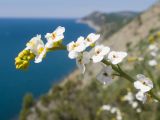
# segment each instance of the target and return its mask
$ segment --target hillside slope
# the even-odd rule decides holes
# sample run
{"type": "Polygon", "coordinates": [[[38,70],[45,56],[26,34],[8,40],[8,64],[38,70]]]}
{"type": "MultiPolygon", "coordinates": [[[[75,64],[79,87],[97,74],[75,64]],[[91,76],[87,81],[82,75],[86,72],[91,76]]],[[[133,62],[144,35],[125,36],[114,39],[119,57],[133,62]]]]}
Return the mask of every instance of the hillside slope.
{"type": "Polygon", "coordinates": [[[160,4],[156,4],[142,14],[137,17],[131,22],[130,23],[115,34],[108,38],[107,37],[107,41],[105,41],[105,45],[106,44],[113,47],[112,48],[120,50],[125,50],[126,48],[126,44],[128,43],[132,43],[130,44],[134,45],[139,41],[142,39],[144,39],[150,32],[160,28],[160,4]]]}

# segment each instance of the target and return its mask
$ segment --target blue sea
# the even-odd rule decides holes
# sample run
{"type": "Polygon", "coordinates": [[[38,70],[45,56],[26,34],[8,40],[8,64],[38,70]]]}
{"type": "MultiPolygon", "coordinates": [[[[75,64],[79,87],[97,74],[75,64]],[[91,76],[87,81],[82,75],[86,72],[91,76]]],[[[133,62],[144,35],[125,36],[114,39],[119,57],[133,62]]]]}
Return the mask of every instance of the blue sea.
{"type": "Polygon", "coordinates": [[[24,71],[20,71],[15,69],[14,63],[14,59],[20,51],[24,49],[26,42],[36,35],[40,33],[43,37],[47,32],[51,32],[58,26],[64,26],[66,29],[64,43],[66,44],[72,40],[76,40],[80,35],[87,36],[90,32],[94,32],[94,30],[83,24],[78,24],[75,19],[0,19],[0,120],[12,120],[16,118],[21,110],[23,97],[24,97],[26,93],[32,93],[35,98],[37,98],[42,95],[48,92],[48,91],[53,85],[55,83],[62,79],[75,69],[76,65],[74,60],[70,60],[67,55],[67,52],[63,51],[54,52],[47,54],[47,56],[41,64],[35,64],[32,62],[28,70],[24,71]]]}

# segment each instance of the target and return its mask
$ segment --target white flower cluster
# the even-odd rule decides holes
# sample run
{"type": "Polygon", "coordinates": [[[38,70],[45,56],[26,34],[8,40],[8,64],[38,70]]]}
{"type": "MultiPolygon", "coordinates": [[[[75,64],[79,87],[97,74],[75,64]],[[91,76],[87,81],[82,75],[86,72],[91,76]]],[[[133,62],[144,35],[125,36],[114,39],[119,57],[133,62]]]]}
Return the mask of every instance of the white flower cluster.
{"type": "Polygon", "coordinates": [[[130,104],[128,105],[131,105],[133,109],[135,109],[137,113],[140,113],[141,112],[141,108],[139,106],[138,102],[136,101],[134,96],[132,92],[128,92],[127,95],[124,96],[122,100],[125,101],[126,101],[130,104]]]}
{"type": "Polygon", "coordinates": [[[55,31],[51,33],[47,33],[45,36],[45,37],[47,40],[46,44],[44,44],[41,38],[41,35],[37,35],[37,36],[32,38],[26,45],[25,51],[26,50],[30,50],[33,54],[34,53],[36,57],[35,58],[35,63],[37,63],[41,62],[47,51],[47,49],[54,47],[54,45],[61,41],[62,41],[62,40],[64,37],[63,33],[65,32],[65,28],[60,26],[55,30],[55,31]]]}
{"type": "Polygon", "coordinates": [[[112,63],[113,64],[117,64],[121,62],[127,55],[127,53],[125,52],[121,52],[111,51],[110,53],[110,48],[106,46],[102,45],[95,45],[96,41],[101,37],[99,36],[101,35],[92,33],[88,35],[87,38],[82,37],[82,36],[78,38],[76,42],[73,41],[71,42],[67,45],[67,49],[69,52],[68,56],[69,56],[70,59],[76,59],[77,65],[84,74],[85,70],[85,65],[91,62],[96,63],[100,62],[104,59],[106,59],[112,63]],[[85,50],[90,46],[93,48],[89,52],[85,50]]]}
{"type": "Polygon", "coordinates": [[[149,45],[149,51],[152,58],[152,59],[148,61],[148,64],[153,67],[157,65],[158,64],[156,59],[159,49],[157,45],[156,44],[153,44],[149,45]]]}
{"type": "Polygon", "coordinates": [[[122,120],[122,115],[120,110],[118,110],[120,109],[116,107],[112,107],[111,105],[103,105],[101,108],[101,110],[107,111],[113,114],[116,114],[116,120],[122,120]]]}
{"type": "Polygon", "coordinates": [[[136,95],[137,100],[142,101],[144,104],[147,100],[147,92],[149,92],[153,87],[153,82],[148,78],[141,74],[138,74],[137,77],[137,81],[134,82],[134,87],[139,90],[137,94],[136,95]]]}

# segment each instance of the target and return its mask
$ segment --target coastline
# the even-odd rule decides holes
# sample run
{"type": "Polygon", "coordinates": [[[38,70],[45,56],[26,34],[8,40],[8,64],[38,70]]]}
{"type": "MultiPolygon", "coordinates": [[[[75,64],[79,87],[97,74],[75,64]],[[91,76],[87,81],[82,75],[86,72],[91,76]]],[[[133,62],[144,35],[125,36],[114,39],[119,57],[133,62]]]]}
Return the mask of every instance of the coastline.
{"type": "Polygon", "coordinates": [[[101,27],[97,25],[91,20],[86,20],[80,19],[76,21],[76,23],[83,24],[85,24],[91,28],[95,30],[95,32],[99,32],[101,29],[101,27]]]}

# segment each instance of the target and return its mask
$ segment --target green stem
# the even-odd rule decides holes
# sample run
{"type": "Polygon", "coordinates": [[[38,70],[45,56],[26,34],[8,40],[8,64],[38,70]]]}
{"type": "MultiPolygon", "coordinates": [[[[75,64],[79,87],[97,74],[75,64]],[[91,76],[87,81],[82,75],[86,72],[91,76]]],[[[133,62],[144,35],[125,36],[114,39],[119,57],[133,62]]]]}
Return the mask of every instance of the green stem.
{"type": "Polygon", "coordinates": [[[150,95],[154,98],[160,102],[160,98],[153,93],[153,91],[150,91],[150,95]]]}
{"type": "Polygon", "coordinates": [[[66,50],[67,49],[66,46],[62,45],[61,45],[57,47],[55,47],[48,49],[48,51],[52,51],[61,50],[66,50]]]}
{"type": "MultiPolygon", "coordinates": [[[[113,70],[114,70],[120,74],[121,76],[122,77],[129,81],[133,83],[135,80],[134,78],[133,78],[122,70],[119,65],[115,66],[117,65],[114,65],[108,61],[107,60],[103,60],[102,62],[107,65],[111,65],[113,70]],[[118,67],[117,68],[117,66],[118,66],[118,67]]],[[[149,92],[152,97],[160,102],[160,98],[156,95],[152,92],[154,91],[151,91],[149,92]]]]}
{"type": "Polygon", "coordinates": [[[102,61],[102,62],[107,65],[111,65],[113,70],[114,70],[119,73],[122,77],[130,81],[130,82],[134,82],[135,80],[121,69],[122,68],[115,66],[117,65],[114,65],[109,62],[105,60],[102,61]]]}

